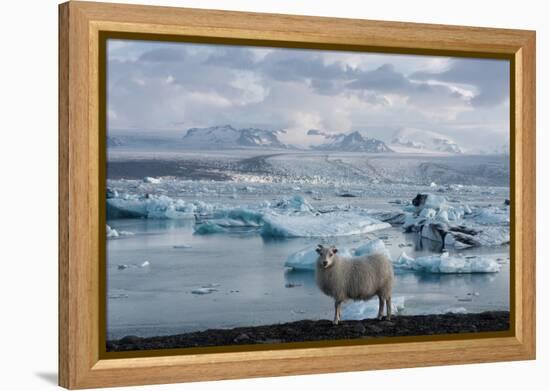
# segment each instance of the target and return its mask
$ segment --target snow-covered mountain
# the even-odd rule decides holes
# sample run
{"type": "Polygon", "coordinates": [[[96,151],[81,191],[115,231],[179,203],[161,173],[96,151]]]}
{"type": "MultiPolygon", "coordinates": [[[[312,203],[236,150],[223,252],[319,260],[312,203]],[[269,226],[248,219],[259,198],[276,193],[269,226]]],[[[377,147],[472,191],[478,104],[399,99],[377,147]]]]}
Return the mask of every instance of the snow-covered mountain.
{"type": "Polygon", "coordinates": [[[431,131],[423,130],[412,128],[403,128],[395,133],[390,144],[391,148],[398,152],[440,152],[458,154],[463,153],[463,152],[459,145],[453,140],[447,136],[431,131]]]}
{"type": "Polygon", "coordinates": [[[186,147],[205,149],[231,149],[244,147],[253,148],[288,148],[278,139],[277,134],[285,132],[283,131],[272,131],[254,128],[237,129],[229,125],[224,125],[205,128],[194,128],[188,129],[183,139],[186,147]]]}
{"type": "Polygon", "coordinates": [[[383,141],[376,139],[363,136],[360,132],[356,131],[349,133],[329,134],[313,129],[306,134],[313,136],[324,136],[325,142],[319,145],[311,147],[312,149],[337,151],[360,152],[369,152],[374,153],[389,152],[393,152],[383,141]]]}

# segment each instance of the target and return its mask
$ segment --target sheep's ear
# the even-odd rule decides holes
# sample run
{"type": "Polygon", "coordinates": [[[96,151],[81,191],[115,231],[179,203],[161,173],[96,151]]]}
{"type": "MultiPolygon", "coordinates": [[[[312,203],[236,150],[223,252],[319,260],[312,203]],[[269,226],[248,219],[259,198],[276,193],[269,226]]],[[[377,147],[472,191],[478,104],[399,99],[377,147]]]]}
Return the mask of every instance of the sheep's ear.
{"type": "Polygon", "coordinates": [[[336,254],[338,251],[338,249],[334,247],[331,249],[331,250],[333,254],[336,254]]]}
{"type": "Polygon", "coordinates": [[[321,248],[317,248],[315,251],[320,255],[321,255],[321,248]]]}

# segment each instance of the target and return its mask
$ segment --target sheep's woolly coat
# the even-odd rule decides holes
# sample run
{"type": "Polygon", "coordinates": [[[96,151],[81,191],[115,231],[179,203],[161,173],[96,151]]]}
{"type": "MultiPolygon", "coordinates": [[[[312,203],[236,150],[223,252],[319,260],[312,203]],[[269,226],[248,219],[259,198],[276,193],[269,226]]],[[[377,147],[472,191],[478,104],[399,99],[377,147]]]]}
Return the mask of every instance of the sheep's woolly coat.
{"type": "Polygon", "coordinates": [[[354,300],[367,300],[378,294],[382,299],[387,299],[391,298],[392,289],[394,276],[392,264],[388,257],[382,254],[375,254],[365,256],[352,258],[352,259],[336,256],[331,266],[325,269],[318,261],[316,268],[316,282],[321,291],[327,295],[335,299],[336,302],[343,302],[349,299],[354,300]]]}

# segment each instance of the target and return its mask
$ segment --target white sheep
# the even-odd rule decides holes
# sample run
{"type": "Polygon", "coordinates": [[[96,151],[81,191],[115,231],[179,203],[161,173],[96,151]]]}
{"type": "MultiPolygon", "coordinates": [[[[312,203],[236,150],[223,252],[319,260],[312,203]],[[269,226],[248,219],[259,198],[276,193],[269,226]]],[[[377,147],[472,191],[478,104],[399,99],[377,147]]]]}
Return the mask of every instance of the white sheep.
{"type": "Polygon", "coordinates": [[[368,300],[376,295],[379,299],[378,320],[382,319],[384,307],[386,305],[387,320],[391,320],[391,298],[394,275],[391,260],[384,254],[374,254],[351,258],[347,258],[337,255],[338,249],[333,246],[327,248],[319,244],[316,250],[319,255],[316,265],[316,282],[321,291],[335,300],[335,307],[334,324],[338,324],[340,320],[340,305],[347,300],[368,300]]]}

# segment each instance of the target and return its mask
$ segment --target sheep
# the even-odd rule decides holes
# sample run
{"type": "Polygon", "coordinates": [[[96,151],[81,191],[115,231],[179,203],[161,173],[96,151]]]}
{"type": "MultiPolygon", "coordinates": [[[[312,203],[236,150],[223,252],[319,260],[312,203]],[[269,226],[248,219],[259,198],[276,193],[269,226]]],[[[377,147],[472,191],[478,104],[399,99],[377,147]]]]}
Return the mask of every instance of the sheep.
{"type": "Polygon", "coordinates": [[[335,246],[325,247],[318,245],[316,251],[319,255],[316,264],[316,284],[324,294],[333,298],[335,311],[333,324],[337,325],[340,321],[340,308],[342,303],[348,300],[368,300],[376,295],[379,299],[379,309],[377,319],[382,321],[384,308],[386,306],[387,320],[391,320],[391,299],[394,276],[392,263],[385,254],[374,254],[351,258],[347,258],[337,255],[338,250],[335,246]]]}

